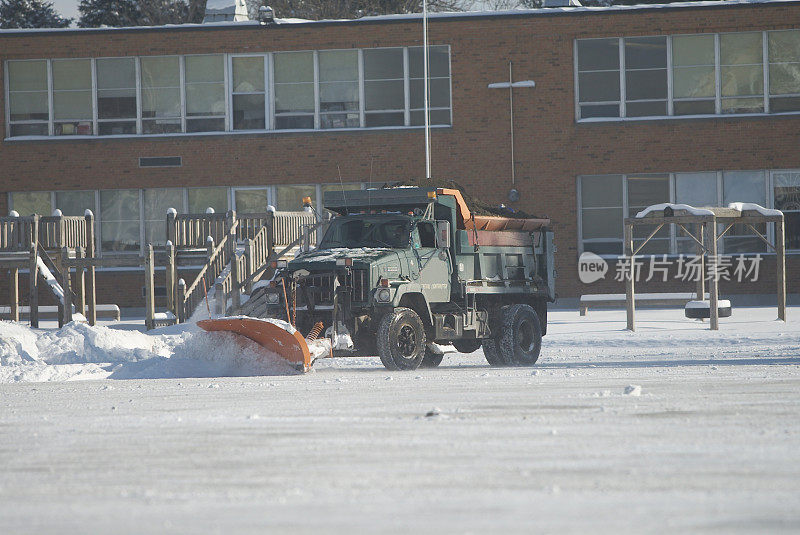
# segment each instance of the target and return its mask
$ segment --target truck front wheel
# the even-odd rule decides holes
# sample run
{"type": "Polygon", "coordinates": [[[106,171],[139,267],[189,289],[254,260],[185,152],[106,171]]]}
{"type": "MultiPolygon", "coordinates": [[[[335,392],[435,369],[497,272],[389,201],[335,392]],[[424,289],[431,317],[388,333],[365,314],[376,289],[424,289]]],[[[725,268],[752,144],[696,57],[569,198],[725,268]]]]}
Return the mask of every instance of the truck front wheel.
{"type": "Polygon", "coordinates": [[[418,368],[424,359],[426,351],[426,335],[423,322],[416,312],[407,308],[397,308],[391,313],[385,315],[380,321],[377,334],[377,345],[379,357],[386,368],[392,370],[413,370],[418,368]]]}
{"type": "Polygon", "coordinates": [[[503,321],[502,332],[497,341],[499,354],[507,366],[532,366],[537,361],[541,349],[542,337],[542,330],[540,321],[535,311],[531,306],[523,304],[516,304],[503,309],[503,321]]]}

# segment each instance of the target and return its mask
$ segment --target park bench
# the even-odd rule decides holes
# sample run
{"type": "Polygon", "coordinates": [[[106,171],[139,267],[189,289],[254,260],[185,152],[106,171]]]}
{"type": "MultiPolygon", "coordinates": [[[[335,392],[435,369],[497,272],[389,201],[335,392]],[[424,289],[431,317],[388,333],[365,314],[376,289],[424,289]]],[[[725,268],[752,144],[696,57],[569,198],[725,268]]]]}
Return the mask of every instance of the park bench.
{"type": "MultiPolygon", "coordinates": [[[[635,300],[637,306],[683,306],[688,302],[696,299],[696,294],[693,292],[685,292],[681,293],[636,293],[635,300]]],[[[589,308],[626,308],[626,294],[599,294],[581,295],[579,303],[580,316],[585,316],[589,308]]],[[[708,299],[708,292],[704,298],[708,299]]]]}

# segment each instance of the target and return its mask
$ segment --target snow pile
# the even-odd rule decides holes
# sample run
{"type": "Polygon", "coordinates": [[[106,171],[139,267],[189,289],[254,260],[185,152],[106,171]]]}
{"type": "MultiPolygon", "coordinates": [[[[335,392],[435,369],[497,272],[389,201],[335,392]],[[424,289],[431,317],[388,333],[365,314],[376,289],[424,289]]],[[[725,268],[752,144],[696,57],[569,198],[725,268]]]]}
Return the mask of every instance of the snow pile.
{"type": "Polygon", "coordinates": [[[635,218],[643,218],[653,212],[663,212],[666,208],[670,208],[675,211],[681,210],[687,212],[692,215],[699,216],[712,216],[715,214],[710,210],[701,208],[697,208],[686,204],[664,203],[659,203],[661,204],[652,205],[637,213],[635,218]]]}
{"type": "Polygon", "coordinates": [[[755,211],[762,215],[767,216],[782,216],[783,214],[780,210],[770,209],[764,207],[755,203],[737,202],[727,204],[729,208],[734,209],[742,212],[747,211],[755,211]]]}
{"type": "Polygon", "coordinates": [[[269,375],[289,375],[297,373],[289,363],[251,341],[228,333],[206,333],[189,324],[158,330],[156,335],[73,322],[56,331],[40,331],[15,323],[2,321],[0,325],[0,383],[27,381],[56,381],[80,379],[114,378],[118,379],[269,375]]]}

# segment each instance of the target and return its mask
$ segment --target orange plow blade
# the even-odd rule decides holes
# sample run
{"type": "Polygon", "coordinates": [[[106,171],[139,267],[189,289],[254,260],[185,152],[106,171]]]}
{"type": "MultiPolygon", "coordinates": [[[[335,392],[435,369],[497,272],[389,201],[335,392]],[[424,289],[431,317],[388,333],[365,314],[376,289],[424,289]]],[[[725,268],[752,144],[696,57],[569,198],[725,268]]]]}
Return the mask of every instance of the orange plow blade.
{"type": "Polygon", "coordinates": [[[232,317],[197,321],[197,325],[208,332],[221,331],[232,332],[246,337],[282,357],[304,371],[308,371],[311,364],[310,352],[306,341],[302,334],[288,324],[284,327],[278,322],[264,319],[244,317],[236,318],[232,317]]]}

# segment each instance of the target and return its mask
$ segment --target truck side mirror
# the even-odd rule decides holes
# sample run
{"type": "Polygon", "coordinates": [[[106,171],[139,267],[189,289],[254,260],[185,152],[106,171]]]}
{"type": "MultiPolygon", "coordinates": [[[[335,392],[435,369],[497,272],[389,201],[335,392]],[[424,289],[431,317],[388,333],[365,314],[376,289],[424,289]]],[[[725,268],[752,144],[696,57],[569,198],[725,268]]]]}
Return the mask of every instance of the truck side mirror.
{"type": "Polygon", "coordinates": [[[450,221],[436,221],[436,247],[441,249],[442,248],[450,248],[450,221]]]}

